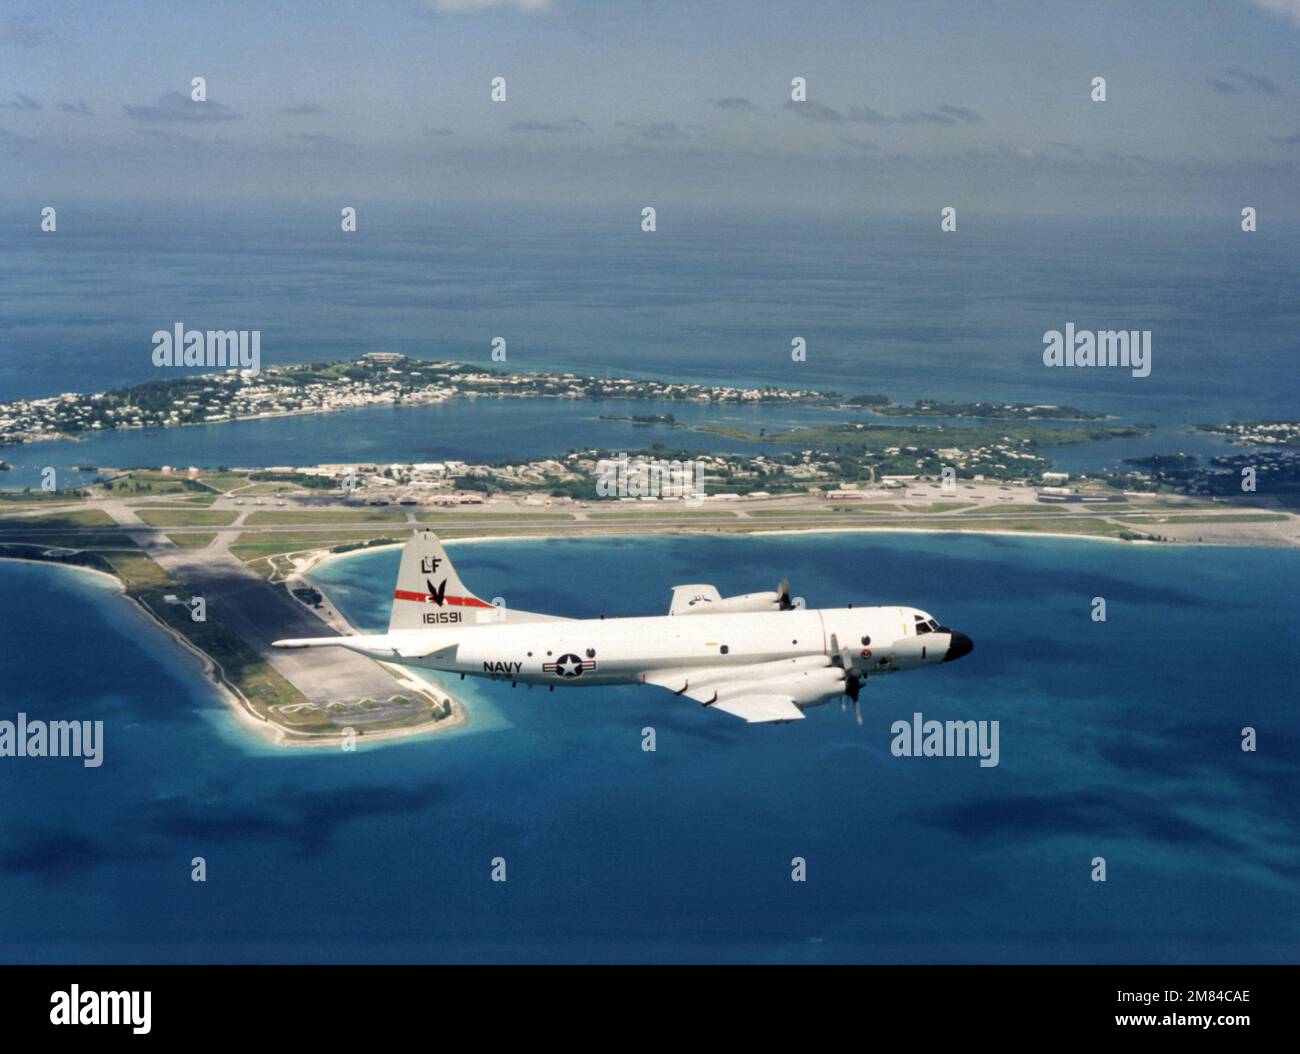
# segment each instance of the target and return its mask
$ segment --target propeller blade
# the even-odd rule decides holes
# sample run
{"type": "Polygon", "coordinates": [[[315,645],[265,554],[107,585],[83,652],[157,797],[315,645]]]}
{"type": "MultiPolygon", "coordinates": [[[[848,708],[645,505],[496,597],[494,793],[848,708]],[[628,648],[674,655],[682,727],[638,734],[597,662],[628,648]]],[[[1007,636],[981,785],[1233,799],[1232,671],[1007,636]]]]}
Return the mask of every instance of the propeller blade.
{"type": "Polygon", "coordinates": [[[854,702],[854,710],[856,722],[858,726],[862,726],[863,722],[859,703],[855,697],[854,702]]]}
{"type": "Polygon", "coordinates": [[[788,577],[783,577],[777,587],[779,611],[791,610],[793,606],[790,596],[789,589],[789,581],[788,577]]]}

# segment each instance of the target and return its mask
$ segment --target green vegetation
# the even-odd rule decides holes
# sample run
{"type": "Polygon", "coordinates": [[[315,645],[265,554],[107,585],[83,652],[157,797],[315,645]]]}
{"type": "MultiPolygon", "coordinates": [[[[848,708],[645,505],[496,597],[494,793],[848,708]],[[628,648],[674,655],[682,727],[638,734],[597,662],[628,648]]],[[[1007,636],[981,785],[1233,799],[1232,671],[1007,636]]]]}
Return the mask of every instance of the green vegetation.
{"type": "Polygon", "coordinates": [[[600,414],[597,419],[604,421],[627,421],[637,424],[656,425],[654,424],[676,425],[676,418],[673,413],[665,414],[644,414],[622,415],[600,414]]]}
{"type": "Polygon", "coordinates": [[[1193,523],[1197,524],[1212,523],[1273,522],[1287,521],[1291,518],[1282,514],[1240,514],[1226,513],[1222,515],[1180,515],[1172,514],[1160,515],[1150,514],[1143,516],[1125,515],[1121,522],[1136,526],[1158,524],[1176,525],[1183,523],[1193,523]]]}
{"type": "Polygon", "coordinates": [[[136,514],[147,524],[156,527],[226,526],[233,523],[239,514],[232,510],[197,509],[177,508],[175,509],[151,509],[137,510],[136,514]]]}
{"type": "Polygon", "coordinates": [[[888,405],[877,410],[883,415],[895,416],[974,417],[995,420],[1102,420],[1106,415],[1092,413],[1069,406],[1021,403],[1005,404],[982,402],[963,402],[922,399],[917,401],[910,407],[899,405],[888,405]]]}
{"type": "Polygon", "coordinates": [[[964,502],[944,502],[940,501],[922,505],[908,505],[902,506],[903,511],[914,512],[943,513],[976,508],[976,504],[964,502]]]}
{"type": "Polygon", "coordinates": [[[364,523],[399,523],[407,521],[405,513],[399,509],[366,507],[357,507],[356,509],[333,510],[304,509],[259,511],[249,514],[243,523],[248,526],[287,525],[318,525],[364,523]]]}
{"type": "Polygon", "coordinates": [[[197,480],[173,473],[165,474],[159,470],[143,469],[136,469],[122,475],[102,482],[104,489],[120,497],[169,494],[189,492],[207,492],[208,488],[197,480]]]}
{"type": "Polygon", "coordinates": [[[168,535],[169,540],[181,548],[192,549],[203,548],[210,544],[218,535],[209,533],[185,532],[187,533],[177,533],[168,535]]]}
{"type": "Polygon", "coordinates": [[[83,507],[56,512],[26,516],[0,521],[5,526],[29,526],[43,529],[64,527],[75,528],[113,526],[115,521],[101,509],[83,507]]]}
{"type": "Polygon", "coordinates": [[[337,489],[338,484],[329,477],[307,473],[258,471],[248,474],[247,481],[256,483],[265,482],[279,483],[309,489],[326,490],[337,489]]]}
{"type": "Polygon", "coordinates": [[[12,490],[0,490],[0,504],[27,505],[67,502],[74,501],[85,497],[85,491],[81,489],[66,489],[47,492],[40,489],[26,488],[20,491],[12,490]]]}
{"type": "Polygon", "coordinates": [[[199,481],[217,491],[224,492],[248,482],[248,477],[244,474],[231,472],[223,468],[219,468],[214,471],[201,469],[198,477],[199,481]]]}
{"type": "Polygon", "coordinates": [[[197,506],[204,507],[212,505],[219,496],[214,492],[177,495],[173,496],[169,495],[156,499],[159,505],[164,503],[169,506],[197,506]]]}
{"type": "Polygon", "coordinates": [[[1120,528],[1101,519],[1081,516],[1070,518],[1068,526],[1049,520],[1040,521],[1030,518],[992,518],[975,521],[949,520],[891,520],[881,525],[882,529],[950,530],[980,532],[1010,531],[1029,533],[1064,533],[1116,537],[1122,533],[1120,528]]]}
{"type": "Polygon", "coordinates": [[[327,533],[305,531],[301,532],[277,532],[271,533],[251,532],[241,533],[230,548],[231,553],[247,563],[271,556],[317,549],[329,549],[339,546],[382,539],[405,542],[405,536],[394,538],[391,531],[361,529],[355,532],[339,531],[327,533]]]}
{"type": "Polygon", "coordinates": [[[538,520],[561,521],[574,519],[573,515],[568,513],[539,511],[535,513],[489,513],[481,510],[477,511],[471,506],[458,511],[449,510],[437,512],[423,511],[416,514],[417,522],[434,524],[451,523],[458,519],[479,521],[489,523],[534,522],[538,520]]]}
{"type": "Polygon", "coordinates": [[[0,558],[6,558],[30,560],[88,568],[110,574],[114,574],[113,567],[103,553],[66,549],[59,551],[60,547],[52,547],[48,545],[17,542],[0,543],[0,558]]]}
{"type": "Polygon", "coordinates": [[[661,517],[667,515],[674,519],[736,519],[736,513],[728,509],[684,510],[677,506],[662,506],[658,503],[647,503],[634,511],[590,512],[587,517],[592,520],[622,520],[633,521],[657,515],[661,517]]]}

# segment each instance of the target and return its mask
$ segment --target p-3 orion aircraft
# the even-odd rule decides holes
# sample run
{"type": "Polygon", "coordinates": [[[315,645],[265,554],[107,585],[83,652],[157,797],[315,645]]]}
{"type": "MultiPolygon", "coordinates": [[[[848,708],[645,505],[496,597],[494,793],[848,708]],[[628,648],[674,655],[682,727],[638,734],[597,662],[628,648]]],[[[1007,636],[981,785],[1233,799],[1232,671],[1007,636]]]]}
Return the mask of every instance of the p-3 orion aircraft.
{"type": "Polygon", "coordinates": [[[774,591],[722,598],[713,585],[677,585],[667,616],[575,619],[516,610],[482,601],[463,585],[437,536],[426,531],[414,534],[403,550],[387,633],[275,641],[280,648],[343,647],[384,662],[534,685],[569,686],[648,684],[754,723],[801,720],[804,709],[842,697],[852,701],[857,712],[860,691],[870,677],[950,662],[970,653],[974,645],[967,635],[945,627],[921,609],[897,606],[807,610],[793,604],[786,580],[774,591]]]}

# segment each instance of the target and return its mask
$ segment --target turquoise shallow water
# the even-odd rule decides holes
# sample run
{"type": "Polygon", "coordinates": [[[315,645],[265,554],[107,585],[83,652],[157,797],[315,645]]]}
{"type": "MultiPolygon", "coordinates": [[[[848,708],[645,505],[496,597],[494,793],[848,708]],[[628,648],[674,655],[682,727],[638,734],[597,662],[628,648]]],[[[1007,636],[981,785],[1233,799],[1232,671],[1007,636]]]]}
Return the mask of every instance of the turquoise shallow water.
{"type": "MultiPolygon", "coordinates": [[[[6,713],[105,720],[105,765],[91,771],[72,760],[0,759],[0,957],[6,960],[387,961],[1293,961],[1299,936],[1300,848],[1296,834],[1300,742],[1295,716],[1298,555],[1292,551],[1136,547],[1072,540],[930,535],[830,535],[534,541],[454,546],[458,569],[475,590],[521,607],[584,615],[664,611],[674,582],[715,581],[724,594],[766,587],[785,572],[810,605],[912,602],[973,636],[977,650],[961,662],[869,684],[862,729],[831,704],[797,724],[756,729],[646,687],[545,692],[464,682],[474,721],[462,732],[345,752],[282,752],[249,740],[197,677],[100,582],[66,570],[0,562],[6,713]],[[971,759],[906,759],[890,756],[890,724],[919,710],[928,717],[999,719],[1001,764],[983,770],[971,759]],[[1240,751],[1242,726],[1258,729],[1259,752],[1240,751]],[[1089,620],[1093,596],[1108,598],[1108,622],[1089,620]],[[1089,881],[1092,857],[1106,857],[1108,882],[1089,881]],[[488,881],[494,856],[507,859],[508,882],[488,881]],[[190,882],[192,857],[206,857],[208,882],[190,882]],[[807,859],[808,882],[789,881],[793,856],[807,859]],[[645,726],[657,730],[657,751],[640,750],[645,726]]],[[[375,629],[385,620],[397,553],[383,550],[328,564],[317,577],[356,622],[375,629]]]]}

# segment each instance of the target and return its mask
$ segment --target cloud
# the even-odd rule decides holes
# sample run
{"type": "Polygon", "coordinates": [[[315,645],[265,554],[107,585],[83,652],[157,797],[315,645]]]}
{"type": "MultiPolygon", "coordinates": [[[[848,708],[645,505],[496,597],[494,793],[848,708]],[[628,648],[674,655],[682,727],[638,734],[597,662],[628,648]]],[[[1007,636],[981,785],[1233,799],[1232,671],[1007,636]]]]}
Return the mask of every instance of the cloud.
{"type": "Polygon", "coordinates": [[[15,96],[13,101],[2,104],[0,104],[0,108],[21,111],[37,111],[43,108],[41,103],[33,98],[23,93],[19,92],[15,96]]]}
{"type": "Polygon", "coordinates": [[[628,129],[636,132],[644,139],[659,142],[669,142],[687,140],[691,138],[690,134],[674,122],[660,122],[643,125],[620,121],[616,123],[616,127],[628,129]]]}
{"type": "Polygon", "coordinates": [[[94,116],[94,111],[89,108],[84,99],[78,99],[76,103],[61,102],[57,105],[60,112],[73,115],[84,116],[94,116]]]}
{"type": "Polygon", "coordinates": [[[1242,90],[1240,86],[1218,78],[1211,77],[1206,79],[1205,83],[1214,90],[1223,94],[1241,94],[1242,90]]]}
{"type": "Polygon", "coordinates": [[[37,140],[33,137],[29,136],[2,128],[0,128],[0,143],[4,143],[15,146],[34,144],[37,140]]]}
{"type": "Polygon", "coordinates": [[[199,148],[202,144],[192,137],[183,133],[150,128],[135,129],[140,134],[147,136],[166,146],[190,149],[199,148]]]}
{"type": "Polygon", "coordinates": [[[1300,0],[1249,0],[1252,5],[1261,10],[1277,17],[1289,19],[1294,25],[1300,28],[1300,0]]]}
{"type": "Polygon", "coordinates": [[[938,126],[973,125],[982,123],[982,116],[971,108],[945,103],[933,110],[910,110],[894,115],[883,113],[869,106],[849,105],[845,112],[844,119],[850,122],[876,126],[889,125],[934,125],[938,126]]]}
{"type": "Polygon", "coordinates": [[[954,117],[935,111],[907,111],[893,119],[896,123],[905,124],[924,124],[953,125],[957,123],[954,117]]]}
{"type": "Polygon", "coordinates": [[[425,129],[426,134],[433,136],[450,136],[455,134],[451,129],[439,127],[431,127],[425,129]]]}
{"type": "Polygon", "coordinates": [[[1300,131],[1289,136],[1281,137],[1270,137],[1271,141],[1287,145],[1300,145],[1300,131]]]}
{"type": "Polygon", "coordinates": [[[855,150],[867,152],[878,150],[879,146],[876,143],[849,136],[839,136],[838,139],[841,143],[855,150]]]}
{"type": "Polygon", "coordinates": [[[756,112],[760,109],[748,99],[743,97],[728,97],[716,100],[715,104],[720,108],[734,112],[740,112],[749,113],[756,112]]]}
{"type": "Polygon", "coordinates": [[[290,133],[285,136],[286,140],[296,143],[313,152],[336,152],[355,149],[354,145],[338,138],[324,133],[290,133]]]}
{"type": "Polygon", "coordinates": [[[820,122],[835,123],[841,122],[845,119],[840,112],[816,100],[806,100],[802,102],[787,100],[784,105],[785,108],[808,120],[820,122]]]}
{"type": "Polygon", "coordinates": [[[1264,97],[1277,98],[1283,94],[1269,77],[1247,71],[1237,64],[1225,70],[1223,77],[1208,77],[1205,82],[1212,89],[1222,94],[1239,95],[1247,91],[1264,97]]]}
{"type": "Polygon", "coordinates": [[[587,122],[574,118],[570,118],[557,122],[549,122],[530,120],[518,120],[511,123],[509,127],[512,131],[521,132],[532,132],[553,134],[570,132],[578,130],[585,130],[589,128],[587,122]]]}
{"type": "Polygon", "coordinates": [[[937,108],[939,113],[952,117],[960,122],[971,125],[982,123],[982,118],[979,113],[970,108],[948,104],[943,104],[937,108]]]}
{"type": "Polygon", "coordinates": [[[862,106],[848,106],[848,120],[856,122],[877,125],[891,123],[892,119],[870,107],[862,106]]]}
{"type": "Polygon", "coordinates": [[[1274,82],[1266,76],[1252,73],[1239,66],[1233,66],[1226,70],[1227,76],[1247,86],[1257,94],[1272,97],[1279,97],[1281,93],[1274,82]]]}
{"type": "Polygon", "coordinates": [[[200,102],[192,101],[190,97],[178,91],[170,91],[162,94],[155,105],[123,105],[127,116],[137,121],[163,122],[208,123],[241,119],[240,115],[224,104],[212,101],[200,102]]]}
{"type": "Polygon", "coordinates": [[[422,0],[423,6],[447,14],[471,14],[495,8],[512,8],[525,13],[538,13],[550,9],[550,0],[422,0]]]}
{"type": "Polygon", "coordinates": [[[281,108],[281,112],[285,114],[299,116],[317,116],[323,114],[324,110],[319,104],[312,102],[303,102],[287,105],[281,108]]]}

